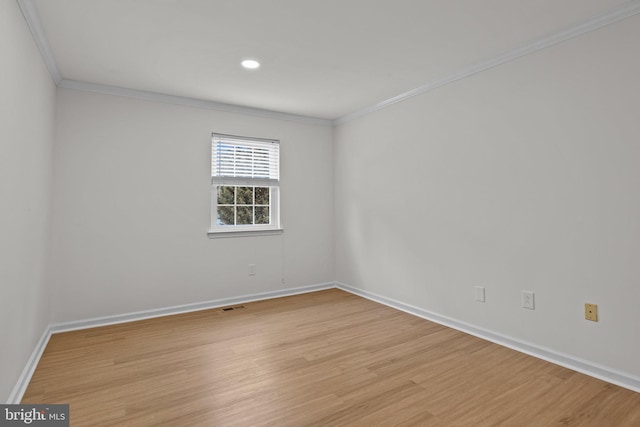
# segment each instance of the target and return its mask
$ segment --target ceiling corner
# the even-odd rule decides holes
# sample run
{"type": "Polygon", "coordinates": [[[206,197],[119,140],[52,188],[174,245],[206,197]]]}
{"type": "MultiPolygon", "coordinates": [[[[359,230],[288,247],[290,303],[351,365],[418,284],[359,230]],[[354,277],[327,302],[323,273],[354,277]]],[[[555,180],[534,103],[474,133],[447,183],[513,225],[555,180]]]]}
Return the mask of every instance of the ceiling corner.
{"type": "Polygon", "coordinates": [[[39,50],[47,68],[55,84],[58,85],[63,79],[58,67],[47,37],[44,31],[36,9],[33,0],[16,0],[21,10],[30,31],[39,50]]]}

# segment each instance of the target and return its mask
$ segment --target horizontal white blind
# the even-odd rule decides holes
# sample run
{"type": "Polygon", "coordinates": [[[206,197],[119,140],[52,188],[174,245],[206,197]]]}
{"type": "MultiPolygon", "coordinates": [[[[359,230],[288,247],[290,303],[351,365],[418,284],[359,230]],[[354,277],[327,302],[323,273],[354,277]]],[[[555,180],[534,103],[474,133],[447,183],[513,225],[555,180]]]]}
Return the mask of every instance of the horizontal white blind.
{"type": "Polygon", "coordinates": [[[279,141],[219,134],[213,133],[212,138],[212,183],[226,185],[246,185],[269,186],[278,185],[279,177],[279,141]]]}

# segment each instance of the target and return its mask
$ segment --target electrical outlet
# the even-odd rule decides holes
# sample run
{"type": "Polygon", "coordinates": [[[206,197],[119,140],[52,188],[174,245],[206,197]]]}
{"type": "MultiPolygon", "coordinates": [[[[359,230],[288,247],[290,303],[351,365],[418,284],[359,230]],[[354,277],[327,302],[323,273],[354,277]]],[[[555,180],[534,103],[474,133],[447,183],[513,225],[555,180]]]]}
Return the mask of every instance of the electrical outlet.
{"type": "Polygon", "coordinates": [[[485,288],[481,286],[475,286],[475,300],[479,302],[485,302],[485,288]]]}
{"type": "Polygon", "coordinates": [[[585,319],[588,320],[596,322],[598,321],[597,305],[593,304],[585,303],[585,319]]]}
{"type": "Polygon", "coordinates": [[[522,307],[528,309],[535,310],[535,299],[534,292],[530,291],[525,291],[523,290],[521,295],[522,303],[522,307]]]}
{"type": "Polygon", "coordinates": [[[248,267],[248,274],[251,276],[255,276],[256,274],[256,265],[254,264],[249,264],[248,267]]]}

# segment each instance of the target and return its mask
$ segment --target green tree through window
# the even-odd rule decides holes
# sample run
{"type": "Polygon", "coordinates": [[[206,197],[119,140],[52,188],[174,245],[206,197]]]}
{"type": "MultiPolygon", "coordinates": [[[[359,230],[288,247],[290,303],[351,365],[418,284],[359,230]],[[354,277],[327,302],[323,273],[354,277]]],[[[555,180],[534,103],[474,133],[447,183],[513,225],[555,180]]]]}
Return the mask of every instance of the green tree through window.
{"type": "Polygon", "coordinates": [[[270,222],[270,189],[267,187],[255,187],[217,186],[217,219],[218,225],[268,225],[270,222]]]}

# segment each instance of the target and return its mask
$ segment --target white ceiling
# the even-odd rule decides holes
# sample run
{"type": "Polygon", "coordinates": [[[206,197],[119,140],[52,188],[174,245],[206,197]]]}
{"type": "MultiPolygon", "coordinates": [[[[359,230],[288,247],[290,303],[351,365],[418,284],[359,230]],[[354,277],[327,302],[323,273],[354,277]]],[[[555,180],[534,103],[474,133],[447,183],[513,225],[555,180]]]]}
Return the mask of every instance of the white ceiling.
{"type": "Polygon", "coordinates": [[[43,32],[62,79],[138,90],[332,120],[386,101],[400,94],[465,70],[548,37],[554,37],[632,5],[638,14],[638,1],[606,0],[343,0],[18,0],[36,8],[43,32]],[[257,71],[244,70],[239,64],[243,58],[258,58],[263,66],[257,71]]]}

